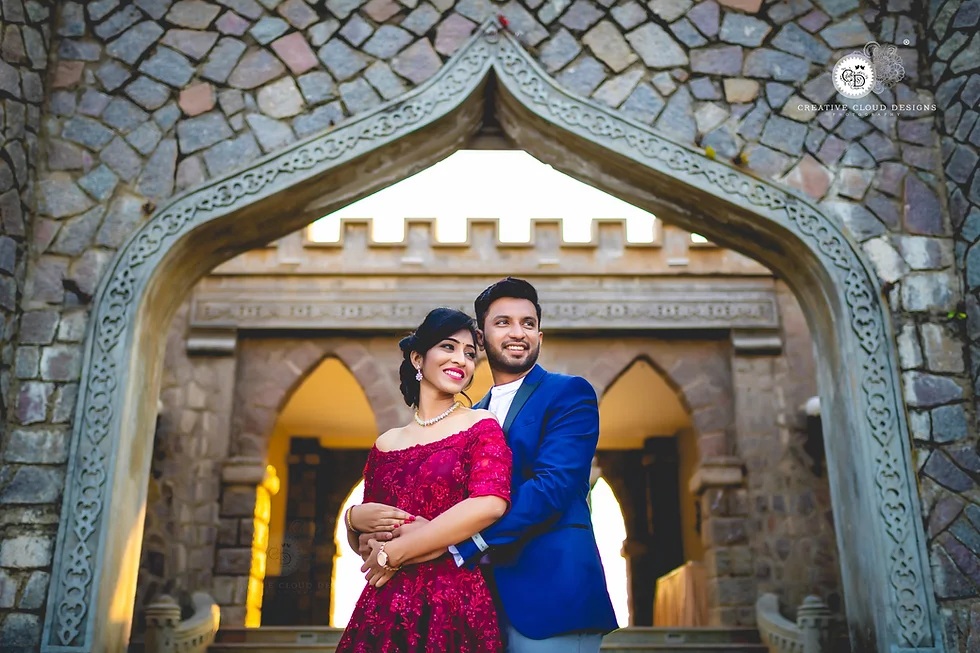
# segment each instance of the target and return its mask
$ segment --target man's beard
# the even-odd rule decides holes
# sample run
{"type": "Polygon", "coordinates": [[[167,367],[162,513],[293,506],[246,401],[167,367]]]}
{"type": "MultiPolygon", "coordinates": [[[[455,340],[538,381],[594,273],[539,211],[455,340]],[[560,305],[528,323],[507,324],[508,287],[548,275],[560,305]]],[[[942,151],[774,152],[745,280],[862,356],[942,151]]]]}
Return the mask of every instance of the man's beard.
{"type": "Polygon", "coordinates": [[[521,374],[529,370],[535,365],[540,353],[540,344],[535,348],[529,349],[528,356],[524,362],[518,363],[513,363],[506,359],[502,349],[499,350],[493,347],[485,347],[488,362],[492,370],[499,370],[511,374],[521,374]]]}

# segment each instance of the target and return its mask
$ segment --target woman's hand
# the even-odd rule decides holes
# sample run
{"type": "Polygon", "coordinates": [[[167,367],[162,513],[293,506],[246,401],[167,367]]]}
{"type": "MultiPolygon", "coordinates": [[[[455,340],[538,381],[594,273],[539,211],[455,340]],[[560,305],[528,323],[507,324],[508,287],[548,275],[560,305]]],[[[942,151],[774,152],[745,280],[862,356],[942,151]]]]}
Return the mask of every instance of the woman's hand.
{"type": "Polygon", "coordinates": [[[376,588],[380,588],[390,580],[397,571],[382,568],[378,562],[377,557],[381,545],[377,541],[372,539],[369,543],[371,551],[361,568],[361,572],[365,572],[365,578],[368,583],[376,588]]]}
{"type": "Polygon", "coordinates": [[[401,509],[384,504],[371,502],[353,506],[349,509],[348,518],[355,531],[362,533],[374,533],[384,531],[391,531],[405,523],[414,519],[412,515],[401,509]]]}

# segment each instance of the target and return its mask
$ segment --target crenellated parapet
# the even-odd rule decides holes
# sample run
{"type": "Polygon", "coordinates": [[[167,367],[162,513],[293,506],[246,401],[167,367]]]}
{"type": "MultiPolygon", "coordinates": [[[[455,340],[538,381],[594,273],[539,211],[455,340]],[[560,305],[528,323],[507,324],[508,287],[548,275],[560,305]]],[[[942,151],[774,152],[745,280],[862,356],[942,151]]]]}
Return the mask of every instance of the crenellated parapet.
{"type": "Polygon", "coordinates": [[[438,239],[435,218],[410,218],[405,220],[403,239],[394,242],[375,238],[372,219],[341,219],[338,240],[329,242],[313,242],[305,229],[291,234],[269,245],[243,254],[214,269],[214,275],[269,274],[370,274],[537,275],[541,274],[578,275],[711,275],[770,276],[770,271],[754,261],[729,249],[693,242],[689,232],[655,221],[652,242],[629,242],[625,219],[592,219],[590,240],[582,242],[565,240],[560,219],[532,219],[528,242],[509,242],[503,238],[500,219],[467,219],[465,240],[448,242],[438,239]]]}

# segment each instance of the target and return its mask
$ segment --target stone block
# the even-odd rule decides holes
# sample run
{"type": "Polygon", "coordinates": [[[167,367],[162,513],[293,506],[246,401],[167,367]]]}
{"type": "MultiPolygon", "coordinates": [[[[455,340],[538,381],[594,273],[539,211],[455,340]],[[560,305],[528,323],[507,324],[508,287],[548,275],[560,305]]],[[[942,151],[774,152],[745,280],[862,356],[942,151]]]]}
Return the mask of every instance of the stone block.
{"type": "Polygon", "coordinates": [[[245,119],[251,128],[262,149],[266,152],[271,152],[292,141],[295,137],[288,124],[257,114],[248,114],[245,119]]]}
{"type": "Polygon", "coordinates": [[[750,51],[745,58],[743,72],[745,77],[771,79],[779,81],[796,82],[809,77],[809,63],[806,59],[774,50],[763,48],[758,48],[750,51]]]}
{"type": "Polygon", "coordinates": [[[916,325],[911,324],[907,324],[902,327],[897,339],[900,363],[903,370],[909,370],[921,368],[923,366],[924,360],[918,340],[916,325]]]}
{"type": "Polygon", "coordinates": [[[445,56],[451,56],[468,39],[476,27],[475,23],[458,14],[453,13],[444,20],[436,29],[435,50],[445,56]]]}
{"type": "Polygon", "coordinates": [[[163,106],[170,99],[171,89],[164,85],[154,81],[145,76],[141,76],[126,86],[125,93],[138,104],[142,107],[148,110],[155,110],[163,106]]]}
{"type": "Polygon", "coordinates": [[[324,45],[318,52],[318,57],[336,81],[344,81],[354,76],[368,66],[368,59],[358,51],[354,49],[338,38],[333,38],[324,45]]]}
{"type": "Polygon", "coordinates": [[[234,12],[226,12],[215,22],[214,26],[220,33],[233,36],[241,36],[247,31],[251,23],[234,12]]]}
{"type": "Polygon", "coordinates": [[[148,120],[131,132],[126,138],[127,142],[131,145],[142,155],[148,155],[155,149],[163,135],[156,123],[148,120]]]}
{"type": "Polygon", "coordinates": [[[903,392],[906,403],[911,407],[918,407],[927,408],[955,402],[963,399],[963,388],[952,378],[920,372],[913,371],[903,373],[903,392]]]}
{"type": "Polygon", "coordinates": [[[220,8],[202,0],[182,0],[174,4],[167,15],[167,20],[176,25],[193,29],[202,30],[207,28],[220,12],[220,8]]]}
{"type": "Polygon", "coordinates": [[[62,218],[79,214],[93,207],[93,202],[78,187],[69,177],[65,176],[51,177],[39,181],[38,202],[38,209],[40,213],[56,218],[62,218]]]}
{"type": "Polygon", "coordinates": [[[134,25],[145,17],[136,6],[126,6],[114,13],[107,19],[94,27],[95,34],[104,41],[124,32],[130,27],[134,25]]]}
{"type": "Polygon", "coordinates": [[[317,57],[306,40],[301,33],[297,32],[278,39],[272,43],[271,47],[287,66],[293,74],[299,75],[317,66],[318,62],[317,57]]]}
{"type": "Polygon", "coordinates": [[[57,304],[63,301],[64,295],[63,281],[66,275],[68,262],[60,257],[45,255],[33,262],[33,270],[28,272],[28,282],[25,294],[32,299],[40,302],[57,304]]]}
{"type": "Polygon", "coordinates": [[[21,346],[17,348],[15,363],[15,374],[18,379],[36,379],[39,373],[40,357],[40,352],[38,347],[34,346],[21,346]]]}
{"type": "MultiPolygon", "coordinates": [[[[643,75],[643,70],[636,68],[608,80],[601,85],[593,95],[593,99],[612,107],[619,107],[634,91],[643,75]]],[[[656,114],[641,108],[640,112],[645,123],[655,119],[656,114]]],[[[664,103],[661,98],[657,112],[663,107],[664,103]]]]}
{"type": "Polygon", "coordinates": [[[594,58],[588,55],[583,55],[570,65],[565,68],[557,78],[558,83],[565,89],[581,97],[589,97],[592,93],[605,78],[606,74],[604,66],[594,58]]]}
{"type": "Polygon", "coordinates": [[[165,139],[157,148],[153,155],[149,158],[137,183],[137,190],[144,195],[151,198],[160,199],[168,198],[173,193],[178,146],[176,141],[172,139],[165,139]]]}
{"type": "Polygon", "coordinates": [[[256,493],[254,488],[241,488],[231,487],[225,489],[221,503],[221,517],[243,517],[252,515],[255,509],[256,493]]]}
{"type": "Polygon", "coordinates": [[[956,303],[955,299],[959,281],[948,271],[937,271],[935,272],[913,272],[906,276],[901,285],[901,296],[902,304],[907,311],[917,312],[938,311],[943,312],[952,310],[956,303]]]}
{"type": "Polygon", "coordinates": [[[362,76],[349,82],[339,84],[339,93],[348,113],[352,115],[368,111],[379,105],[382,101],[380,97],[377,93],[367,82],[362,76]]]}
{"type": "Polygon", "coordinates": [[[924,353],[929,371],[940,372],[957,373],[965,371],[964,353],[956,335],[949,333],[945,327],[935,323],[927,323],[920,326],[924,353]]]}
{"type": "Polygon", "coordinates": [[[309,26],[317,21],[317,13],[312,9],[302,0],[287,0],[276,8],[277,13],[287,20],[294,28],[302,30],[309,26]]]}
{"type": "Polygon", "coordinates": [[[177,134],[181,152],[185,154],[193,153],[211,146],[221,141],[231,137],[233,133],[224,116],[216,111],[179,122],[177,128],[177,134]]]}
{"type": "MultiPolygon", "coordinates": [[[[371,65],[364,73],[364,77],[381,95],[386,100],[395,99],[407,91],[407,87],[403,82],[391,69],[386,63],[378,61],[371,65]]],[[[329,99],[335,95],[332,80],[329,85],[317,84],[318,93],[329,92],[327,96],[321,98],[317,101],[329,99]]],[[[308,92],[303,86],[304,79],[300,78],[300,85],[305,97],[309,100],[308,92]]],[[[328,79],[330,77],[325,73],[320,73],[328,79]]],[[[310,73],[314,76],[318,73],[310,73]]]]}
{"type": "Polygon", "coordinates": [[[414,38],[410,32],[394,25],[382,25],[362,47],[363,51],[380,59],[389,59],[405,48],[414,38]]]}
{"type": "MultiPolygon", "coordinates": [[[[612,17],[623,29],[629,31],[647,19],[647,13],[643,6],[633,0],[627,2],[616,6],[611,9],[610,13],[612,17]]],[[[709,0],[709,3],[714,5],[717,10],[717,6],[713,1],[709,0]]]]}
{"type": "Polygon", "coordinates": [[[590,28],[603,17],[604,12],[599,9],[589,0],[576,0],[562,15],[559,22],[567,28],[577,32],[584,32],[590,28]]]}
{"type": "MultiPolygon", "coordinates": [[[[226,81],[246,49],[246,45],[237,39],[227,37],[221,39],[211,53],[200,74],[204,78],[220,84],[226,81]]],[[[252,61],[247,68],[236,79],[238,85],[243,88],[250,88],[261,85],[261,81],[255,83],[256,79],[264,79],[274,72],[277,64],[281,66],[271,54],[266,53],[261,61],[252,61]],[[265,67],[262,73],[262,63],[265,67]]]]}
{"type": "Polygon", "coordinates": [[[202,32],[194,30],[180,29],[170,29],[160,42],[186,55],[196,62],[204,58],[215,44],[219,36],[217,32],[202,32]]]}
{"type": "MultiPolygon", "coordinates": [[[[257,93],[257,102],[259,109],[265,114],[273,118],[282,118],[294,116],[301,112],[304,106],[303,98],[294,80],[290,76],[262,87],[257,93]]],[[[362,78],[354,81],[364,86],[368,85],[362,78]]]]}
{"type": "Polygon", "coordinates": [[[39,464],[61,464],[67,462],[67,433],[62,429],[21,429],[12,429],[8,443],[4,453],[4,461],[16,463],[39,464]]]}
{"type": "Polygon", "coordinates": [[[671,34],[655,23],[647,23],[627,34],[626,38],[634,50],[648,67],[654,69],[666,69],[687,66],[689,62],[686,52],[674,39],[671,34]]]}
{"type": "Polygon", "coordinates": [[[922,473],[949,490],[958,493],[966,492],[975,488],[975,483],[966,473],[953,463],[943,450],[934,450],[929,456],[927,461],[923,467],[922,473]]]}
{"type": "Polygon", "coordinates": [[[391,66],[394,71],[417,85],[422,83],[437,73],[442,65],[442,61],[436,53],[428,39],[420,39],[399,53],[392,61],[391,66]]]}
{"type": "Polygon", "coordinates": [[[260,156],[261,152],[253,135],[246,132],[232,139],[222,141],[206,151],[203,156],[208,170],[213,177],[218,176],[230,169],[237,169],[260,156]]]}
{"type": "Polygon", "coordinates": [[[54,338],[59,324],[59,312],[52,310],[37,310],[25,312],[21,318],[20,339],[20,344],[50,344],[54,338]]]}
{"type": "Polygon", "coordinates": [[[108,213],[96,237],[96,243],[112,248],[118,248],[122,243],[132,232],[135,227],[142,219],[142,200],[132,195],[122,194],[115,199],[110,206],[108,213]]]}
{"type": "Polygon", "coordinates": [[[13,648],[11,653],[15,651],[36,651],[40,644],[42,627],[40,617],[35,614],[29,614],[17,612],[11,612],[0,627],[0,641],[13,648]]]}
{"type": "Polygon", "coordinates": [[[907,265],[887,236],[882,236],[865,241],[862,246],[874,266],[879,278],[889,283],[894,283],[900,280],[908,271],[907,265]]]}
{"type": "Polygon", "coordinates": [[[402,27],[409,30],[418,36],[422,36],[429,32],[430,29],[439,22],[441,16],[440,12],[428,4],[423,4],[411,12],[401,24],[402,27]]]}
{"type": "Polygon", "coordinates": [[[745,529],[745,520],[740,517],[731,518],[723,517],[711,517],[703,521],[702,526],[705,546],[710,548],[717,547],[727,547],[748,542],[745,529]]]}
{"type": "Polygon", "coordinates": [[[772,28],[765,22],[751,16],[735,13],[726,13],[725,17],[722,22],[719,37],[721,41],[749,47],[757,47],[761,44],[772,28]]]}
{"type": "Polygon", "coordinates": [[[937,442],[942,443],[957,442],[969,436],[969,430],[966,411],[964,404],[952,404],[954,405],[943,406],[933,409],[930,413],[932,428],[932,439],[937,442]]]}
{"type": "Polygon", "coordinates": [[[693,72],[730,77],[737,77],[742,69],[743,55],[741,46],[716,46],[691,50],[691,68],[693,72]]]}
{"type": "Polygon", "coordinates": [[[155,53],[140,65],[139,70],[153,78],[170,86],[177,88],[184,87],[190,80],[194,73],[194,68],[187,58],[174,50],[162,46],[156,48],[155,53]]]}
{"type": "Polygon", "coordinates": [[[126,143],[124,139],[117,136],[100,154],[101,159],[113,172],[126,181],[131,181],[139,175],[142,167],[142,160],[138,153],[126,143]]]}
{"type": "Polygon", "coordinates": [[[132,65],[142,56],[144,52],[159,40],[165,31],[157,23],[150,21],[144,21],[130,28],[121,36],[109,44],[106,48],[106,52],[111,56],[132,65]]]}
{"type": "Polygon", "coordinates": [[[4,570],[0,568],[0,609],[9,609],[14,607],[16,602],[16,596],[18,588],[18,582],[16,577],[9,574],[4,570]]]}
{"type": "MultiPolygon", "coordinates": [[[[12,479],[0,492],[0,504],[34,504],[55,503],[61,497],[64,481],[64,471],[60,468],[22,466],[17,469],[12,479]]],[[[4,553],[0,548],[0,565],[15,568],[17,564],[7,564],[3,563],[4,553]]],[[[43,567],[48,563],[44,562],[36,565],[24,565],[43,567]]],[[[50,555],[50,551],[46,551],[45,555],[50,555]]]]}
{"type": "Polygon", "coordinates": [[[592,50],[596,57],[618,74],[638,60],[637,54],[633,52],[619,30],[610,21],[602,21],[588,32],[582,39],[583,43],[592,50]]]}
{"type": "Polygon", "coordinates": [[[228,549],[220,549],[217,553],[217,563],[215,569],[216,574],[235,574],[247,576],[250,570],[252,553],[250,548],[230,548],[228,549]]]}
{"type": "Polygon", "coordinates": [[[149,115],[144,111],[128,100],[124,98],[117,97],[110,102],[105,109],[102,115],[103,122],[122,133],[127,133],[136,127],[144,123],[149,119],[149,115]]]}

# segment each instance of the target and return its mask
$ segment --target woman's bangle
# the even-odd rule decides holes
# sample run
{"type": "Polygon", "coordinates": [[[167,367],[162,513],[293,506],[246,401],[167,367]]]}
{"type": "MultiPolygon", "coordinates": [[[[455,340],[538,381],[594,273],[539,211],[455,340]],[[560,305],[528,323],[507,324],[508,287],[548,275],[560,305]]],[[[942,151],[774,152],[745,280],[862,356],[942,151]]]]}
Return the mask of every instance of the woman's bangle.
{"type": "Polygon", "coordinates": [[[347,529],[357,535],[362,533],[353,527],[351,516],[352,510],[354,506],[352,504],[345,513],[345,521],[347,529]]]}

